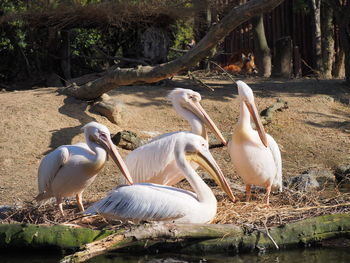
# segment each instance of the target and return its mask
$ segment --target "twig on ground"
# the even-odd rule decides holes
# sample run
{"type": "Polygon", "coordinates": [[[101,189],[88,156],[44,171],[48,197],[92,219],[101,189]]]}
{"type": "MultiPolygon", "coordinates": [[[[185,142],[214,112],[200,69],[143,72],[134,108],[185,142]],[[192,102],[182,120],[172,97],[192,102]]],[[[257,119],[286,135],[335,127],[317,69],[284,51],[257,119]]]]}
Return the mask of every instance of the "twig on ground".
{"type": "Polygon", "coordinates": [[[215,65],[222,70],[225,75],[235,84],[236,82],[232,76],[223,68],[218,64],[216,62],[212,61],[209,62],[215,65]]]}
{"type": "Polygon", "coordinates": [[[199,83],[199,85],[206,88],[211,91],[214,91],[214,89],[210,87],[201,80],[193,75],[192,72],[188,71],[188,75],[190,79],[198,83],[199,83]]]}
{"type": "Polygon", "coordinates": [[[265,232],[267,233],[265,233],[271,241],[275,246],[277,250],[279,250],[279,246],[278,245],[275,241],[270,234],[268,229],[266,225],[267,221],[267,217],[265,217],[265,220],[263,222],[265,228],[265,232]]]}

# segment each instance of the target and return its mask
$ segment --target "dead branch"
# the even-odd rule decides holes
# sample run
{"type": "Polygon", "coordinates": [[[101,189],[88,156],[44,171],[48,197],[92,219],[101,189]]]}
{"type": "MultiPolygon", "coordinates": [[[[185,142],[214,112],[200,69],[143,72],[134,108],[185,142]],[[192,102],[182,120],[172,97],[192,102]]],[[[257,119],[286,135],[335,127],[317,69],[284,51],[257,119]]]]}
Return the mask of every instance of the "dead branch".
{"type": "Polygon", "coordinates": [[[335,214],[312,218],[282,226],[272,227],[268,231],[265,223],[266,238],[260,235],[261,231],[254,228],[250,228],[240,227],[233,225],[210,225],[174,224],[148,224],[137,227],[129,231],[125,231],[121,233],[114,234],[106,238],[86,245],[83,250],[75,253],[64,258],[60,263],[77,262],[82,262],[99,254],[129,246],[139,252],[146,250],[149,251],[162,249],[162,251],[169,250],[169,243],[172,243],[171,250],[175,250],[180,253],[189,253],[196,254],[205,252],[225,253],[230,248],[235,248],[236,253],[241,253],[244,251],[250,251],[258,247],[269,249],[295,247],[301,244],[308,245],[325,240],[341,236],[347,236],[350,232],[350,214],[335,214]]]}
{"type": "Polygon", "coordinates": [[[272,122],[273,114],[277,111],[281,111],[285,109],[288,109],[288,103],[285,101],[279,98],[278,98],[276,102],[277,103],[275,103],[264,110],[260,113],[261,118],[262,122],[264,125],[268,124],[272,122]]]}
{"type": "Polygon", "coordinates": [[[214,89],[210,87],[201,80],[195,76],[193,74],[191,71],[188,71],[188,75],[189,79],[200,85],[202,87],[206,88],[211,91],[214,91],[214,89]]]}
{"type": "Polygon", "coordinates": [[[279,247],[275,240],[274,240],[270,234],[266,224],[267,222],[267,216],[264,222],[263,220],[264,227],[265,229],[265,233],[274,245],[275,246],[278,251],[279,249],[279,247]]]}
{"type": "Polygon", "coordinates": [[[320,75],[321,72],[311,67],[305,60],[301,59],[301,60],[304,64],[306,67],[307,67],[313,72],[317,75],[320,75]]]}
{"type": "Polygon", "coordinates": [[[65,89],[66,94],[80,99],[84,99],[88,100],[97,98],[110,90],[122,85],[130,85],[138,83],[154,83],[173,76],[178,72],[194,65],[207,56],[216,45],[222,39],[230,32],[239,25],[248,20],[252,17],[263,12],[269,11],[278,5],[284,0],[251,0],[244,4],[235,7],[218,23],[213,25],[204,38],[193,48],[186,53],[181,57],[175,60],[154,67],[146,66],[135,68],[126,68],[113,70],[107,73],[102,77],[87,83],[81,86],[78,85],[65,89]]]}
{"type": "Polygon", "coordinates": [[[178,49],[174,48],[170,48],[170,50],[181,53],[187,53],[189,50],[178,49]]]}
{"type": "Polygon", "coordinates": [[[234,78],[232,77],[230,73],[229,73],[223,68],[218,64],[216,62],[212,61],[209,62],[213,64],[216,66],[222,71],[223,71],[224,74],[235,84],[236,82],[234,78]]]}
{"type": "Polygon", "coordinates": [[[106,54],[105,53],[103,57],[97,57],[82,55],[74,55],[75,57],[79,57],[83,58],[99,60],[107,60],[105,59],[114,60],[118,60],[127,62],[136,63],[140,65],[147,66],[150,64],[144,61],[145,60],[136,59],[121,57],[110,56],[106,54]]]}

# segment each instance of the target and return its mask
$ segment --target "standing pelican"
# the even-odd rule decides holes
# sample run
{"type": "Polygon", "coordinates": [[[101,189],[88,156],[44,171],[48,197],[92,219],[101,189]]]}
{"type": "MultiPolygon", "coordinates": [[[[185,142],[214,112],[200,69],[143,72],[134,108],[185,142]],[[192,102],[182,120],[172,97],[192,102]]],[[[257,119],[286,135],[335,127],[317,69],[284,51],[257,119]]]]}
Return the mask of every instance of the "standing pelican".
{"type": "Polygon", "coordinates": [[[151,152],[151,164],[145,166],[145,169],[151,169],[149,173],[156,172],[155,168],[161,166],[166,165],[169,159],[174,158],[178,166],[181,170],[192,187],[195,193],[181,189],[157,184],[144,183],[136,184],[129,186],[118,186],[113,190],[103,199],[94,204],[87,209],[85,213],[90,214],[100,213],[103,217],[114,219],[139,221],[143,220],[152,221],[173,221],[183,223],[208,223],[212,221],[216,214],[217,208],[217,201],[212,191],[205,183],[195,171],[190,164],[192,161],[197,163],[211,175],[216,182],[228,195],[233,200],[235,199],[229,186],[222,173],[222,172],[209,151],[208,142],[200,136],[193,134],[184,132],[180,132],[176,137],[169,139],[165,137],[143,146],[149,149],[157,149],[157,151],[151,152]],[[156,162],[161,165],[152,165],[156,162]]]}
{"type": "Polygon", "coordinates": [[[83,127],[86,143],[80,143],[72,145],[64,145],[59,147],[44,157],[39,165],[38,174],[38,179],[39,193],[35,199],[41,201],[55,196],[60,213],[64,216],[62,204],[64,197],[76,196],[77,203],[80,211],[84,211],[82,200],[82,193],[94,180],[97,174],[103,167],[106,161],[107,153],[108,152],[121,170],[129,183],[132,184],[132,180],[122,159],[111,140],[109,130],[105,126],[95,122],[90,122],[83,127]]]}
{"type": "Polygon", "coordinates": [[[238,174],[243,180],[246,186],[246,198],[249,202],[251,191],[251,185],[258,185],[266,188],[267,194],[267,205],[269,205],[269,198],[271,190],[271,187],[275,187],[282,191],[282,167],[281,154],[278,146],[275,140],[270,135],[266,134],[258,113],[254,100],[253,92],[249,86],[242,81],[237,81],[238,91],[240,102],[240,115],[238,123],[228,147],[232,162],[235,167],[238,174]],[[252,117],[258,131],[253,130],[250,121],[250,114],[252,117]]]}
{"type": "MultiPolygon", "coordinates": [[[[176,88],[169,93],[168,97],[172,102],[173,106],[177,112],[191,124],[192,129],[192,133],[202,136],[204,139],[208,140],[206,125],[226,146],[227,142],[219,130],[200,104],[201,96],[199,93],[189,89],[176,88]]],[[[140,164],[146,162],[147,163],[151,163],[152,153],[158,150],[158,144],[152,144],[152,146],[142,147],[137,149],[129,154],[126,158],[126,163],[133,178],[134,182],[144,182],[155,183],[165,185],[173,185],[182,180],[184,176],[180,169],[177,166],[177,164],[174,158],[168,161],[168,167],[162,166],[158,167],[158,172],[150,174],[148,169],[144,169],[147,167],[141,167],[140,164]]],[[[167,133],[156,137],[153,141],[165,138],[169,140],[173,140],[173,136],[177,136],[179,132],[175,132],[171,133],[167,133]]],[[[149,165],[157,166],[157,163],[153,163],[149,165]]]]}

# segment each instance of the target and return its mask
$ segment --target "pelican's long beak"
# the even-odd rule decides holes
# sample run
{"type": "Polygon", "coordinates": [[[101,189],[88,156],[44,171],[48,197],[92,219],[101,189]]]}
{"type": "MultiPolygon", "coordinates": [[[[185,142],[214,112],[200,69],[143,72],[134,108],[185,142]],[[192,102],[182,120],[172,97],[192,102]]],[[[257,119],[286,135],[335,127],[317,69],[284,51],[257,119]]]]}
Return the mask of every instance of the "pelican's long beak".
{"type": "Polygon", "coordinates": [[[190,101],[188,104],[184,105],[184,106],[194,114],[215,134],[217,138],[221,140],[224,145],[227,145],[227,142],[223,136],[220,131],[212,120],[206,112],[202,107],[199,102],[190,101]]]}
{"type": "Polygon", "coordinates": [[[121,171],[123,175],[131,186],[133,184],[133,180],[127,167],[121,156],[110,138],[106,138],[108,139],[106,141],[101,139],[99,141],[104,147],[117,165],[118,167],[121,171]]]}
{"type": "Polygon", "coordinates": [[[221,170],[209,151],[208,152],[186,153],[186,160],[195,162],[208,172],[209,174],[215,181],[226,193],[233,202],[235,201],[235,198],[230,187],[221,170]]]}
{"type": "Polygon", "coordinates": [[[262,142],[265,146],[266,147],[268,147],[268,145],[266,133],[260,118],[259,114],[255,105],[245,101],[245,103],[252,117],[256,127],[257,131],[262,142]]]}

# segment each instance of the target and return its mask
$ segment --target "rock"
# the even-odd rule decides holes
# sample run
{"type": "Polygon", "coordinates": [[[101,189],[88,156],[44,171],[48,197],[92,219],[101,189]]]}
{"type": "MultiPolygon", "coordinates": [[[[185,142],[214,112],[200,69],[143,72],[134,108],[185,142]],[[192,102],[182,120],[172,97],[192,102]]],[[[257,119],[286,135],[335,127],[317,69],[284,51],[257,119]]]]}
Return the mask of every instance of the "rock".
{"type": "Polygon", "coordinates": [[[112,140],[114,144],[124,149],[131,150],[133,150],[143,145],[145,142],[138,137],[137,134],[131,131],[127,131],[123,130],[125,131],[119,132],[116,135],[112,136],[112,140]]]}
{"type": "Polygon", "coordinates": [[[316,189],[320,186],[316,179],[316,178],[307,174],[303,174],[289,178],[287,185],[289,188],[293,188],[299,191],[307,191],[316,189]]]}
{"type": "Polygon", "coordinates": [[[293,188],[299,191],[307,191],[314,190],[335,185],[335,178],[334,174],[330,171],[329,170],[309,169],[300,175],[289,178],[287,182],[287,186],[290,188],[293,188]]]}
{"type": "Polygon", "coordinates": [[[104,116],[110,121],[115,124],[120,125],[125,118],[126,112],[126,108],[124,103],[115,98],[111,98],[108,94],[103,94],[100,98],[100,100],[92,106],[91,110],[99,113],[104,116]]]}
{"type": "Polygon", "coordinates": [[[350,184],[350,164],[346,165],[339,165],[339,166],[335,168],[335,172],[334,172],[337,183],[342,184],[350,184]]]}

